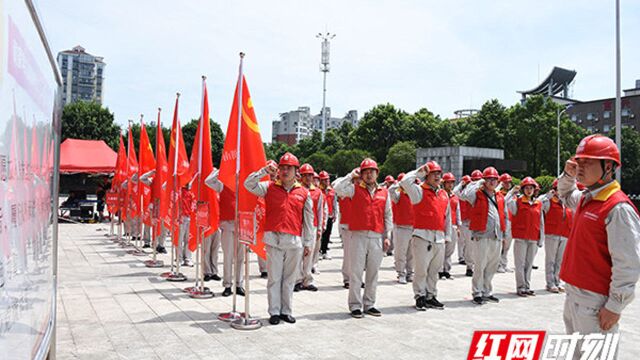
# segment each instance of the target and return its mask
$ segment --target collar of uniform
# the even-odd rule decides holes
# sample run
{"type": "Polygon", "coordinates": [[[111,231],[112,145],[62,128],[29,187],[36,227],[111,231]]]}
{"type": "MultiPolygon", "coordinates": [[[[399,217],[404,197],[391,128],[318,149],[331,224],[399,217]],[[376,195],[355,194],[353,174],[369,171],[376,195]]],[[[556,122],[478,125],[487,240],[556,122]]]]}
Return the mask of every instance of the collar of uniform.
{"type": "Polygon", "coordinates": [[[615,179],[613,181],[593,191],[591,191],[591,195],[593,200],[603,201],[607,200],[607,199],[621,188],[619,183],[615,179]]]}
{"type": "MultiPolygon", "coordinates": [[[[279,179],[275,181],[275,185],[279,186],[284,188],[284,185],[280,179],[279,179]]],[[[302,186],[298,181],[295,181],[292,186],[291,188],[294,188],[302,186]]]]}
{"type": "Polygon", "coordinates": [[[424,189],[429,189],[435,192],[436,192],[441,188],[437,187],[435,188],[433,187],[425,181],[426,182],[423,182],[419,185],[424,189]]]}
{"type": "Polygon", "coordinates": [[[317,187],[313,184],[310,184],[308,188],[310,190],[315,190],[316,188],[317,187]]]}
{"type": "Polygon", "coordinates": [[[521,197],[522,201],[530,204],[534,204],[538,201],[535,199],[530,198],[526,195],[522,195],[521,197]]]}
{"type": "MultiPolygon", "coordinates": [[[[369,190],[366,184],[363,180],[360,180],[359,185],[361,187],[365,189],[369,190]]],[[[374,191],[378,191],[379,190],[383,188],[376,183],[375,186],[374,191]]]]}

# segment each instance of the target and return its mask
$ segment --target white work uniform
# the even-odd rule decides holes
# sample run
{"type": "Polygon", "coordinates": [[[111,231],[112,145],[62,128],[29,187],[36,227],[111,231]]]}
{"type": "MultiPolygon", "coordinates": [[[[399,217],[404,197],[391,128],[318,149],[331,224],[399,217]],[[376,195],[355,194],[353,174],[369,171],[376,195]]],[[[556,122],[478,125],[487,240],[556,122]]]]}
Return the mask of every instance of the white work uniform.
{"type": "MultiPolygon", "coordinates": [[[[451,256],[453,256],[457,244],[459,240],[458,232],[460,231],[461,225],[461,216],[459,203],[456,209],[456,221],[454,224],[452,221],[452,226],[450,238],[445,243],[444,261],[442,271],[446,273],[450,273],[452,267],[452,263],[451,256]]],[[[451,194],[448,195],[451,197],[451,194]]]]}
{"type": "MultiPolygon", "coordinates": [[[[409,225],[402,225],[394,224],[393,236],[394,238],[394,266],[398,276],[398,278],[412,278],[414,271],[414,262],[413,253],[411,249],[411,242],[413,231],[413,226],[409,225]]],[[[397,183],[389,187],[389,195],[393,203],[397,204],[400,200],[401,195],[400,190],[400,185],[397,183]]]]}
{"type": "MultiPolygon", "coordinates": [[[[485,231],[472,231],[470,244],[474,266],[474,270],[472,280],[472,293],[473,297],[485,297],[492,296],[492,280],[497,270],[501,252],[503,233],[500,226],[500,220],[498,210],[492,203],[491,200],[487,199],[488,204],[487,221],[485,231]]],[[[475,205],[477,192],[484,183],[484,179],[478,181],[469,183],[459,195],[460,198],[469,202],[472,206],[475,205]]],[[[496,201],[495,194],[489,194],[496,201]]],[[[504,217],[507,216],[506,205],[504,217]]]]}
{"type": "MultiPolygon", "coordinates": [[[[607,237],[608,250],[610,254],[612,263],[611,272],[611,279],[608,296],[577,287],[567,283],[564,316],[565,327],[568,334],[578,332],[582,334],[599,333],[604,333],[599,324],[598,313],[602,307],[617,314],[622,314],[623,310],[634,298],[636,284],[640,276],[640,219],[634,208],[629,204],[623,202],[616,205],[610,210],[605,220],[607,237]]],[[[575,209],[583,198],[583,205],[587,203],[610,184],[606,184],[595,189],[582,191],[577,190],[575,179],[564,173],[559,177],[558,186],[559,198],[570,208],[575,209]]],[[[618,323],[607,332],[619,332],[618,323]]]]}
{"type": "Polygon", "coordinates": [[[314,262],[318,258],[316,254],[319,254],[320,246],[320,241],[324,212],[324,206],[323,195],[321,194],[316,208],[313,209],[315,215],[318,219],[318,227],[314,226],[312,220],[312,229],[314,236],[314,240],[310,248],[310,254],[301,259],[301,265],[297,283],[301,283],[305,287],[313,284],[314,277],[313,279],[312,269],[315,264],[314,262]]]}
{"type": "Polygon", "coordinates": [[[180,222],[179,229],[178,256],[178,261],[182,261],[184,262],[192,259],[192,253],[189,248],[188,244],[189,240],[190,216],[182,216],[182,221],[180,222]]]}
{"type": "MultiPolygon", "coordinates": [[[[285,233],[268,231],[264,234],[263,240],[266,245],[268,279],[267,283],[268,303],[268,311],[271,316],[282,315],[292,315],[293,288],[299,275],[301,259],[303,255],[303,247],[312,248],[315,234],[313,230],[313,203],[309,195],[304,204],[302,231],[302,236],[297,236],[285,233]]],[[[247,176],[244,184],[245,188],[255,195],[262,197],[267,196],[270,181],[259,181],[268,174],[265,167],[247,176]]],[[[284,189],[289,192],[294,188],[292,186],[284,189]]]]}
{"type": "MultiPolygon", "coordinates": [[[[473,270],[473,261],[471,241],[471,232],[469,228],[470,222],[469,218],[462,220],[460,215],[460,233],[458,239],[458,257],[459,261],[465,261],[467,270],[473,270]]],[[[458,196],[461,204],[464,201],[468,203],[468,201],[464,200],[460,195],[465,186],[464,182],[460,182],[453,188],[453,193],[458,196]]],[[[470,216],[468,213],[466,217],[470,216]]],[[[462,206],[460,204],[459,208],[462,206]]]]}
{"type": "MultiPolygon", "coordinates": [[[[444,260],[445,248],[445,242],[450,240],[450,235],[452,230],[450,204],[447,195],[447,204],[444,223],[445,227],[445,231],[414,228],[412,235],[412,249],[415,266],[415,276],[413,282],[414,298],[425,297],[429,300],[437,296],[437,282],[439,278],[439,273],[442,269],[444,260]]],[[[417,176],[424,177],[426,176],[425,172],[420,169],[408,172],[399,183],[409,197],[412,204],[415,205],[419,204],[423,198],[423,188],[414,182],[417,176]]],[[[432,189],[437,192],[440,188],[432,189]]]]}
{"type": "MultiPolygon", "coordinates": [[[[350,311],[359,310],[367,311],[375,306],[378,273],[383,256],[383,240],[389,238],[393,226],[391,202],[390,197],[387,196],[384,213],[384,232],[380,233],[372,231],[350,231],[348,256],[349,266],[349,294],[348,305],[350,311]],[[366,272],[365,281],[364,298],[361,290],[363,273],[366,272]]],[[[352,181],[352,173],[336,180],[334,188],[338,196],[353,198],[356,189],[352,181]]],[[[357,212],[364,209],[354,209],[352,203],[351,216],[355,216],[357,212]]],[[[370,194],[374,194],[378,187],[373,189],[367,188],[370,194]]]]}
{"type": "MultiPolygon", "coordinates": [[[[538,248],[543,246],[545,241],[544,226],[544,211],[540,210],[540,225],[538,237],[536,241],[518,238],[514,238],[514,256],[515,268],[516,290],[518,293],[530,290],[531,275],[533,264],[538,248]]],[[[506,206],[515,218],[518,212],[518,197],[514,193],[515,187],[507,193],[505,200],[506,206]]],[[[529,200],[529,204],[533,204],[536,200],[529,200]]]]}
{"type": "Polygon", "coordinates": [[[204,260],[203,269],[205,275],[216,275],[219,273],[218,268],[218,260],[219,252],[221,245],[221,230],[219,229],[211,235],[204,238],[202,250],[204,251],[204,260]]]}
{"type": "MultiPolygon", "coordinates": [[[[545,276],[547,289],[555,287],[565,287],[559,277],[559,273],[565,248],[566,246],[567,238],[563,236],[552,234],[545,234],[545,241],[544,245],[545,251],[545,276]]],[[[546,215],[550,208],[550,202],[553,201],[552,196],[548,193],[538,198],[543,203],[543,211],[546,215]]],[[[562,201],[558,199],[561,203],[563,207],[566,207],[562,201]]]]}
{"type": "MultiPolygon", "coordinates": [[[[508,254],[512,244],[513,239],[512,234],[512,225],[511,220],[508,215],[505,219],[505,227],[506,229],[504,233],[503,242],[503,247],[501,252],[501,256],[499,265],[499,269],[503,270],[503,272],[506,272],[508,267],[508,254]]],[[[502,194],[506,197],[505,193],[502,194]]]]}
{"type": "Polygon", "coordinates": [[[343,252],[343,258],[341,270],[343,277],[343,283],[348,285],[349,281],[349,246],[351,242],[351,233],[348,224],[339,224],[339,234],[341,238],[342,242],[343,252]]]}

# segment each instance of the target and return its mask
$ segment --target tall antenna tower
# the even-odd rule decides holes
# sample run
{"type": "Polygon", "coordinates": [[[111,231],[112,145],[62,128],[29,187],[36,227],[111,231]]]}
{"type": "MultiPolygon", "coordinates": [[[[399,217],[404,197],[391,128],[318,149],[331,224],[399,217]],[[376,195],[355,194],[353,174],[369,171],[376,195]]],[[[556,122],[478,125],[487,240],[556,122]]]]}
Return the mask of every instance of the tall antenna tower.
{"type": "Polygon", "coordinates": [[[326,85],[327,75],[330,70],[330,40],[334,38],[337,34],[332,34],[328,32],[324,33],[317,33],[316,38],[322,39],[321,46],[321,57],[320,70],[323,74],[323,97],[321,114],[322,116],[322,140],[324,141],[325,136],[326,132],[326,94],[327,90],[326,85]]]}

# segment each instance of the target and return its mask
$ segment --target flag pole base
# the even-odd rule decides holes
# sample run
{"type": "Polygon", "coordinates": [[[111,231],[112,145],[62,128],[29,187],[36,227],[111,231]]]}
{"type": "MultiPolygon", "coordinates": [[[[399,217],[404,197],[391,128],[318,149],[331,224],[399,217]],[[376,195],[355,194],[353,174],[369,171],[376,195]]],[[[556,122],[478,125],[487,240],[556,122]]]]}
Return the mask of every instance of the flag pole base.
{"type": "Polygon", "coordinates": [[[136,248],[137,249],[127,251],[128,254],[136,256],[144,256],[148,255],[147,253],[140,249],[136,248]]]}
{"type": "Polygon", "coordinates": [[[238,320],[239,319],[244,317],[246,313],[235,312],[237,311],[230,311],[232,312],[222,313],[217,316],[217,319],[224,322],[228,322],[230,323],[238,320]]]}
{"type": "Polygon", "coordinates": [[[207,287],[200,287],[202,288],[197,288],[192,291],[189,292],[189,297],[196,299],[203,299],[212,298],[214,297],[214,293],[207,287]]]}
{"type": "Polygon", "coordinates": [[[262,324],[260,320],[253,318],[247,318],[243,317],[235,321],[231,322],[231,327],[237,330],[256,330],[262,327],[262,324]]]}
{"type": "Polygon", "coordinates": [[[144,262],[146,267],[151,268],[160,268],[164,267],[164,262],[161,260],[147,260],[144,262]]]}
{"type": "Polygon", "coordinates": [[[180,273],[170,273],[166,278],[167,281],[174,282],[182,282],[187,280],[187,278],[184,274],[180,273]]]}

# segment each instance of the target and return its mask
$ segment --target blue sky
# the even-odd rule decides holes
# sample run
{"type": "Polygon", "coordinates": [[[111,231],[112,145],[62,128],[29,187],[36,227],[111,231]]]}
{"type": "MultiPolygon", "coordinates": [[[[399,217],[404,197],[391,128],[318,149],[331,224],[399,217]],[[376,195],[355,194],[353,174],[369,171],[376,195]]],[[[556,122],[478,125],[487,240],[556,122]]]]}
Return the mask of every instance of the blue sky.
{"type": "MultiPolygon", "coordinates": [[[[578,71],[572,97],[583,100],[615,96],[614,0],[562,0],[510,1],[504,0],[410,1],[274,1],[56,0],[36,2],[54,53],[81,44],[89,52],[106,58],[105,102],[121,125],[143,113],[146,119],[154,119],[157,106],[163,107],[163,124],[169,126],[176,90],[182,93],[180,114],[183,121],[199,116],[201,91],[200,76],[207,75],[212,118],[226,130],[237,73],[239,51],[245,51],[245,72],[264,140],[271,139],[271,122],[281,113],[304,105],[319,113],[322,101],[322,77],[319,71],[320,44],[314,35],[327,29],[337,34],[332,43],[327,103],[334,115],[341,115],[354,108],[361,114],[377,104],[389,102],[409,112],[425,107],[444,117],[452,117],[455,109],[480,107],[484,101],[495,97],[508,106],[519,100],[516,90],[532,89],[555,65],[578,71]]],[[[632,88],[640,75],[640,49],[637,45],[640,20],[640,1],[622,0],[622,88],[632,88]]]]}

